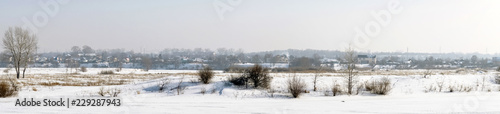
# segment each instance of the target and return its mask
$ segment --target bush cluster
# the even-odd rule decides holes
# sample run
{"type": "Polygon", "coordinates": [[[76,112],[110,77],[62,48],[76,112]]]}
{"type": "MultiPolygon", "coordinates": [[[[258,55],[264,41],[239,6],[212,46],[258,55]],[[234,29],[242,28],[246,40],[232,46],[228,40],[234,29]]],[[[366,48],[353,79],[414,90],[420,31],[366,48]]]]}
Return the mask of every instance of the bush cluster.
{"type": "Polygon", "coordinates": [[[114,74],[114,71],[110,70],[102,70],[104,71],[100,71],[99,74],[114,74]]]}
{"type": "Polygon", "coordinates": [[[99,95],[104,97],[104,96],[108,95],[112,97],[119,97],[117,96],[121,93],[121,89],[116,88],[112,89],[106,89],[103,87],[101,87],[97,93],[99,95]]]}
{"type": "Polygon", "coordinates": [[[233,84],[234,85],[239,86],[243,86],[247,84],[247,78],[246,78],[242,76],[238,76],[234,77],[232,75],[229,79],[229,82],[233,84]]]}
{"type": "Polygon", "coordinates": [[[333,94],[331,95],[336,96],[342,94],[343,92],[339,84],[335,84],[332,88],[332,92],[333,94]]]}
{"type": "Polygon", "coordinates": [[[209,84],[211,79],[213,78],[214,74],[214,73],[210,67],[206,67],[198,71],[199,79],[202,83],[207,84],[209,84]]]}
{"type": "Polygon", "coordinates": [[[88,72],[87,67],[83,66],[80,68],[81,72],[87,72],[87,70],[88,72]]]}
{"type": "Polygon", "coordinates": [[[254,65],[254,66],[249,68],[244,71],[242,76],[238,77],[233,77],[229,79],[229,82],[234,83],[232,84],[240,86],[243,85],[247,86],[249,85],[253,85],[254,88],[269,88],[272,79],[269,75],[269,72],[267,68],[263,68],[262,66],[258,65],[254,65]]]}
{"type": "Polygon", "coordinates": [[[15,90],[11,85],[10,83],[4,80],[0,82],[0,97],[7,97],[15,95],[16,91],[15,90]]]}
{"type": "Polygon", "coordinates": [[[7,80],[1,80],[0,83],[0,97],[6,97],[18,95],[17,94],[18,89],[15,79],[9,79],[7,80]]]}
{"type": "Polygon", "coordinates": [[[289,78],[287,85],[288,83],[288,89],[290,93],[291,93],[294,98],[300,97],[298,96],[301,94],[304,90],[305,92],[306,86],[305,82],[300,78],[295,76],[290,79],[289,78]]]}
{"type": "Polygon", "coordinates": [[[389,78],[385,77],[384,77],[379,80],[374,80],[376,81],[369,82],[365,84],[365,90],[370,91],[370,93],[375,94],[383,95],[387,95],[392,89],[391,82],[389,78]]]}

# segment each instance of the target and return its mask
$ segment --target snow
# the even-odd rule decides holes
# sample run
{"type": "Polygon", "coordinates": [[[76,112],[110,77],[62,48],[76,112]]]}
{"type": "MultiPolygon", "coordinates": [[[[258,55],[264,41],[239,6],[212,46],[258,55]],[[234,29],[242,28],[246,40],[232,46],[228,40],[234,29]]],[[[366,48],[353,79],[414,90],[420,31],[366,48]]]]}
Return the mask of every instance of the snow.
{"type": "MultiPolygon", "coordinates": [[[[322,113],[439,113],[462,112],[491,113],[500,113],[500,98],[499,85],[494,83],[493,79],[494,73],[453,74],[447,75],[436,74],[424,79],[421,75],[362,75],[357,79],[361,82],[387,77],[392,81],[393,89],[388,95],[375,95],[368,92],[363,92],[358,95],[325,96],[335,81],[342,83],[343,78],[334,73],[319,77],[318,86],[319,90],[314,93],[312,82],[314,78],[314,73],[295,73],[308,84],[307,89],[311,93],[305,93],[298,98],[291,98],[286,89],[286,80],[295,74],[284,73],[270,73],[273,77],[272,90],[276,91],[273,95],[269,90],[253,89],[247,89],[230,85],[225,81],[229,76],[238,74],[224,73],[218,71],[211,84],[191,83],[197,76],[189,75],[179,75],[165,74],[166,78],[155,79],[123,85],[107,86],[37,86],[37,91],[30,90],[32,86],[24,86],[18,96],[7,98],[0,98],[0,113],[75,113],[232,113],[309,113],[313,114],[322,113]],[[95,93],[102,87],[107,89],[118,88],[123,91],[118,98],[122,99],[123,105],[119,107],[78,107],[74,106],[69,108],[63,107],[14,107],[16,99],[29,98],[41,99],[46,98],[54,99],[65,98],[75,99],[80,98],[103,98],[95,93]],[[449,86],[466,86],[475,88],[470,92],[449,92],[449,86]],[[170,80],[167,91],[158,92],[158,82],[170,80]],[[181,78],[186,89],[178,96],[176,90],[181,78]],[[438,90],[425,92],[432,86],[436,87],[441,82],[445,85],[440,93],[438,90]],[[205,95],[200,93],[203,87],[206,91],[205,95]]],[[[119,73],[128,74],[133,73],[137,74],[174,73],[194,73],[197,71],[167,70],[151,70],[147,72],[135,69],[125,69],[119,73]]],[[[52,69],[39,68],[28,70],[32,74],[53,74],[66,73],[65,69],[52,69]]],[[[90,75],[106,69],[90,69],[85,73],[90,75]]],[[[113,98],[107,96],[104,98],[113,98]]]]}

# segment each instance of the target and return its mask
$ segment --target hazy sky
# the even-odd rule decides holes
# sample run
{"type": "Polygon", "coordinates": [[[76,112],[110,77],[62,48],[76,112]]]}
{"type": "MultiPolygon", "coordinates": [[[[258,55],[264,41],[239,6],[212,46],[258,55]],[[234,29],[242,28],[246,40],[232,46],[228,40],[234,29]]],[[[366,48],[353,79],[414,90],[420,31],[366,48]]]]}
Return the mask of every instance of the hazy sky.
{"type": "MultiPolygon", "coordinates": [[[[138,51],[142,48],[149,52],[159,51],[165,48],[209,48],[214,49],[222,47],[231,48],[241,48],[248,52],[281,49],[312,49],[343,50],[346,45],[355,42],[355,28],[359,28],[363,31],[370,22],[378,22],[371,12],[387,11],[390,4],[399,1],[383,0],[228,0],[233,2],[226,0],[82,0],[73,0],[66,3],[58,4],[59,9],[55,12],[45,12],[43,3],[50,0],[0,0],[0,32],[4,31],[10,26],[21,26],[25,24],[23,17],[33,24],[33,17],[37,17],[43,25],[37,26],[40,52],[55,51],[68,51],[74,45],[80,46],[87,45],[99,49],[108,49],[121,48],[138,51]],[[217,8],[213,5],[233,9],[222,13],[223,19],[219,17],[217,8]]],[[[406,51],[407,46],[411,52],[467,52],[500,53],[500,0],[401,0],[399,6],[402,10],[396,14],[391,14],[391,19],[386,26],[380,26],[378,34],[373,35],[367,43],[357,50],[384,51],[406,51]]],[[[378,28],[369,27],[370,31],[378,28]]],[[[53,4],[49,9],[54,9],[53,4]]]]}

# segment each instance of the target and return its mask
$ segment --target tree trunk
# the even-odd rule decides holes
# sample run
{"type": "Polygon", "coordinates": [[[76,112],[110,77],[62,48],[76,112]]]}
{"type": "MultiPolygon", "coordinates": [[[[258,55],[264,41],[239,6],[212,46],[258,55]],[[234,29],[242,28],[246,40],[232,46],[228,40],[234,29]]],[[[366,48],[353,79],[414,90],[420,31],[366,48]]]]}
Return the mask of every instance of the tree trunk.
{"type": "Polygon", "coordinates": [[[23,77],[22,78],[26,77],[25,76],[26,67],[25,69],[24,67],[23,72],[23,77]]]}
{"type": "Polygon", "coordinates": [[[17,74],[17,79],[21,78],[20,77],[20,73],[19,72],[15,73],[17,74]]]}

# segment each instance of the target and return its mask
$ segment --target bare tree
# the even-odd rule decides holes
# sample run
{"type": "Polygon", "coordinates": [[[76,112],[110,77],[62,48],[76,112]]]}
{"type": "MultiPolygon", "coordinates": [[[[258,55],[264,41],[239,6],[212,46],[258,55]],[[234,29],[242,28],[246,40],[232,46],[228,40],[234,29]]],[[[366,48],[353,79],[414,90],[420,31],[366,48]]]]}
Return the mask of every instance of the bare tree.
{"type": "Polygon", "coordinates": [[[318,77],[320,77],[322,72],[322,68],[320,66],[315,72],[313,83],[314,84],[313,89],[313,91],[317,91],[317,85],[318,77]]]}
{"type": "Polygon", "coordinates": [[[37,40],[36,35],[32,34],[31,33],[31,32],[20,27],[14,27],[16,28],[9,27],[9,28],[5,33],[4,39],[3,40],[3,44],[6,51],[12,58],[12,62],[16,71],[17,78],[19,79],[21,70],[21,67],[24,67],[23,72],[23,79],[24,77],[24,73],[26,69],[27,65],[30,60],[30,56],[33,56],[36,51],[38,41],[37,40]]]}
{"type": "Polygon", "coordinates": [[[357,71],[355,71],[355,66],[356,62],[355,51],[350,47],[346,49],[345,53],[344,58],[346,61],[346,63],[347,67],[345,76],[344,76],[346,84],[347,90],[347,94],[351,95],[353,94],[354,86],[355,85],[357,80],[356,81],[357,75],[357,71]]]}
{"type": "Polygon", "coordinates": [[[25,72],[28,66],[28,64],[34,63],[34,58],[33,60],[37,47],[37,41],[36,39],[32,39],[27,42],[27,46],[26,51],[27,52],[23,53],[22,61],[23,67],[23,71],[22,73],[24,79],[25,76],[25,72]]]}
{"type": "Polygon", "coordinates": [[[151,68],[153,63],[152,62],[151,58],[146,56],[143,56],[141,60],[143,69],[145,71],[149,71],[151,68]]]}

